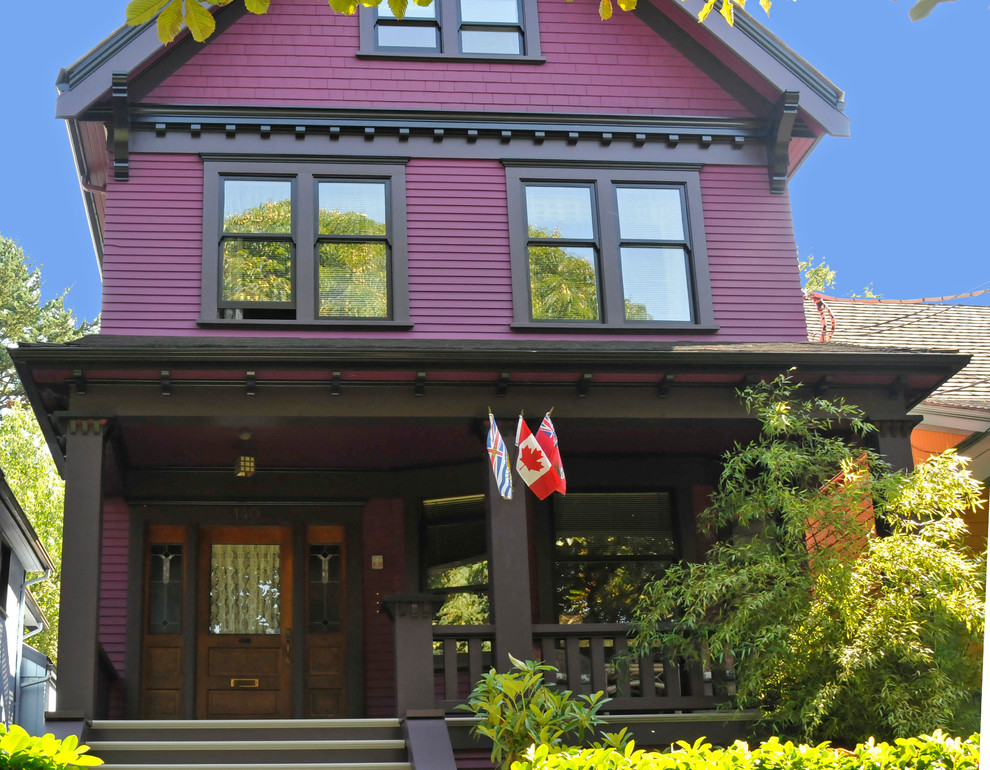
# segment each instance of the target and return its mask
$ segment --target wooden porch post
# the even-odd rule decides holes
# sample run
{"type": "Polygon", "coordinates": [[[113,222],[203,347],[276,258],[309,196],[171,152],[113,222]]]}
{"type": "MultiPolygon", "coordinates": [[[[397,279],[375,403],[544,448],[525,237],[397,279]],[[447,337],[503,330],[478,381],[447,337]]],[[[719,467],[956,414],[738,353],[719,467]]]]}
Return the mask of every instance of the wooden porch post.
{"type": "Polygon", "coordinates": [[[496,669],[504,672],[512,668],[508,655],[525,660],[533,657],[529,546],[528,538],[527,500],[528,490],[517,477],[512,500],[502,499],[490,468],[486,463],[487,491],[487,523],[488,529],[490,604],[495,631],[496,669]]]}
{"type": "Polygon", "coordinates": [[[59,673],[57,704],[59,713],[80,712],[88,719],[94,718],[97,697],[99,586],[102,522],[102,471],[104,451],[105,419],[74,419],[69,420],[67,434],[62,567],[60,597],[60,632],[58,647],[59,673]]]}

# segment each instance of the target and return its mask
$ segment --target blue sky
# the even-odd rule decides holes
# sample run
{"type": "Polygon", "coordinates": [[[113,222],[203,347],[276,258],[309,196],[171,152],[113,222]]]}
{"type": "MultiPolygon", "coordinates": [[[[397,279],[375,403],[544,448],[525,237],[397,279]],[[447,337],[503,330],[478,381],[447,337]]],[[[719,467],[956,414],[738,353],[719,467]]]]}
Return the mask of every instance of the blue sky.
{"type": "MultiPolygon", "coordinates": [[[[852,121],[852,139],[825,139],[798,173],[790,188],[799,253],[824,258],[839,274],[836,294],[857,292],[870,283],[888,299],[951,295],[990,287],[990,248],[984,226],[990,214],[990,141],[985,134],[990,111],[989,0],[959,0],[939,6],[928,19],[914,24],[907,19],[910,0],[775,0],[769,20],[752,0],[752,11],[795,50],[846,91],[847,112],[852,121]]],[[[91,49],[122,22],[125,0],[47,0],[43,3],[5,3],[0,14],[0,82],[6,118],[0,121],[0,141],[7,151],[4,163],[6,182],[0,189],[0,234],[16,239],[42,271],[47,297],[69,287],[68,304],[82,317],[93,318],[99,311],[99,277],[64,125],[53,118],[56,74],[91,49]]],[[[966,302],[990,304],[990,293],[966,302]]]]}

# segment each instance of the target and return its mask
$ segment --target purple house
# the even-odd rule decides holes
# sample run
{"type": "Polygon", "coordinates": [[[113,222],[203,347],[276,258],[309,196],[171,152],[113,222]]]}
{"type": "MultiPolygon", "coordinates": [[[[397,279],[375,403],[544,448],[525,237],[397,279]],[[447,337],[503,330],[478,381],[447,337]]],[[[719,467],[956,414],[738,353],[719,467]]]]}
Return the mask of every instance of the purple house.
{"type": "Polygon", "coordinates": [[[718,475],[721,454],[756,431],[735,398],[736,388],[793,367],[808,386],[855,399],[881,427],[878,447],[896,466],[911,464],[909,410],[962,365],[966,357],[807,343],[787,181],[823,136],[849,134],[841,91],[744,12],[732,29],[719,19],[698,25],[699,0],[641,0],[638,10],[601,23],[595,3],[548,0],[437,0],[397,21],[384,6],[349,17],[331,13],[322,0],[279,0],[263,18],[246,14],[239,2],[215,10],[218,31],[208,43],[159,44],[154,26],[118,30],[59,76],[58,116],[66,120],[103,277],[102,333],[65,345],[25,344],[13,356],[67,484],[58,710],[51,718],[85,723],[96,753],[128,766],[193,762],[203,767],[378,762],[377,767],[481,767],[486,752],[466,739],[467,722],[451,712],[486,668],[537,655],[560,668],[560,683],[577,692],[608,691],[610,720],[632,726],[641,746],[697,735],[729,737],[746,726],[736,714],[712,713],[732,674],[654,654],[628,669],[615,668],[638,587],[675,560],[705,557],[694,523],[718,475]],[[512,500],[500,497],[484,451],[490,406],[509,440],[521,410],[536,424],[552,406],[568,481],[568,492],[539,502],[517,478],[512,500]],[[245,735],[255,750],[223,753],[245,735]]]}

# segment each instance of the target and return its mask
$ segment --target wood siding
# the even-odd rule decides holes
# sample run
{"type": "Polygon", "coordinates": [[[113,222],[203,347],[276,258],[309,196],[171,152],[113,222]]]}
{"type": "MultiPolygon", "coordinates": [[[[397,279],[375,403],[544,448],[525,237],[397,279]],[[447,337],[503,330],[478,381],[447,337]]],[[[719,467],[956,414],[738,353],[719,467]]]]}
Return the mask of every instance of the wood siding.
{"type": "Polygon", "coordinates": [[[125,676],[126,662],[126,643],[128,566],[129,507],[123,500],[114,498],[105,500],[103,510],[100,570],[99,640],[121,679],[125,676]]]}
{"type": "Polygon", "coordinates": [[[144,101],[153,103],[282,105],[459,110],[490,109],[561,112],[733,116],[747,116],[746,109],[633,14],[618,12],[608,23],[601,23],[594,3],[565,4],[555,0],[539,2],[541,46],[546,63],[391,60],[361,60],[355,56],[359,46],[359,17],[332,13],[323,0],[279,0],[263,18],[248,14],[153,90],[144,101]]]}
{"type": "MultiPolygon", "coordinates": [[[[148,154],[132,156],[131,182],[110,184],[104,278],[103,333],[114,334],[227,335],[254,336],[323,336],[509,339],[523,336],[511,330],[512,314],[505,171],[499,162],[486,160],[413,159],[407,166],[407,198],[411,331],[350,332],[296,329],[208,329],[199,327],[202,203],[202,163],[197,156],[148,154]]],[[[715,315],[721,329],[716,335],[688,334],[637,335],[636,339],[755,341],[804,341],[804,319],[789,198],[769,194],[765,168],[708,166],[700,173],[715,315]]],[[[526,333],[526,339],[553,338],[554,334],[526,333]]],[[[595,339],[603,335],[567,335],[595,339]]]]}
{"type": "Polygon", "coordinates": [[[386,596],[403,592],[405,571],[404,512],[401,500],[371,500],[365,506],[363,514],[363,575],[365,702],[365,717],[391,717],[396,715],[395,694],[395,656],[393,624],[382,607],[382,599],[386,596]],[[377,570],[371,568],[372,555],[383,556],[383,569],[377,570]]]}

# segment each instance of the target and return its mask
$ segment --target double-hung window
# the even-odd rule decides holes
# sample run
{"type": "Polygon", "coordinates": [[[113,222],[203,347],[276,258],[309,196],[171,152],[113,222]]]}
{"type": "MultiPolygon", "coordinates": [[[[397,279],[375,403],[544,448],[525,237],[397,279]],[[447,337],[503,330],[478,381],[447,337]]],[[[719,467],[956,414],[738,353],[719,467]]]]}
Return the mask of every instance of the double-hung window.
{"type": "Polygon", "coordinates": [[[377,325],[408,324],[404,203],[404,168],[400,165],[348,164],[230,163],[207,161],[204,187],[205,201],[202,323],[324,324],[377,325]]]}
{"type": "Polygon", "coordinates": [[[683,329],[708,330],[714,329],[698,175],[695,171],[601,168],[587,169],[535,169],[508,167],[515,326],[519,328],[571,327],[577,329],[623,328],[629,330],[683,329]]]}
{"type": "Polygon", "coordinates": [[[383,0],[379,6],[361,9],[361,55],[423,56],[444,58],[493,59],[508,58],[542,62],[535,0],[434,0],[428,7],[409,2],[401,19],[395,15],[388,0],[383,0]]]}

